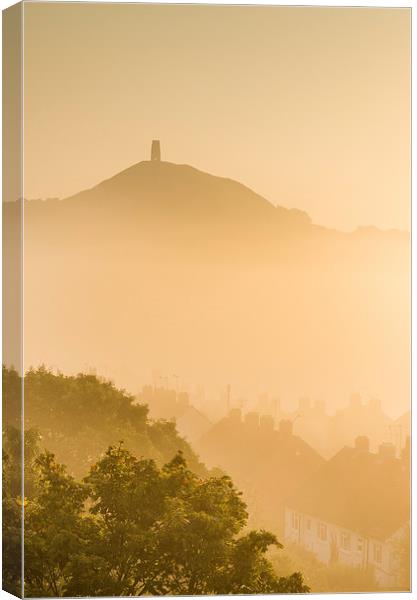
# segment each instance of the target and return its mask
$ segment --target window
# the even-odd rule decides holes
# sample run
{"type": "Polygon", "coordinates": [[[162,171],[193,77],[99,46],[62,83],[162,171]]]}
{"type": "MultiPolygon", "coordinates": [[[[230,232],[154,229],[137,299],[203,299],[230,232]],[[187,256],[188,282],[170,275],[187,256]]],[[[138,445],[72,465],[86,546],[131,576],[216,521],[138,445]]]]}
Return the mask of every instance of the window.
{"type": "Polygon", "coordinates": [[[297,513],[293,512],[292,515],[292,527],[294,530],[298,530],[299,528],[299,516],[297,513]]]}
{"type": "Polygon", "coordinates": [[[381,563],[382,561],[382,548],[381,544],[375,543],[374,543],[373,547],[374,561],[377,563],[381,563]]]}
{"type": "Polygon", "coordinates": [[[363,550],[363,542],[362,538],[358,538],[357,541],[357,550],[358,552],[362,552],[363,550]]]}
{"type": "Polygon", "coordinates": [[[326,541],[327,539],[327,526],[323,523],[319,523],[318,526],[318,538],[322,541],[326,541]]]}
{"type": "Polygon", "coordinates": [[[350,536],[348,533],[342,532],[341,537],[341,548],[346,551],[349,551],[351,547],[351,541],[350,536]]]}

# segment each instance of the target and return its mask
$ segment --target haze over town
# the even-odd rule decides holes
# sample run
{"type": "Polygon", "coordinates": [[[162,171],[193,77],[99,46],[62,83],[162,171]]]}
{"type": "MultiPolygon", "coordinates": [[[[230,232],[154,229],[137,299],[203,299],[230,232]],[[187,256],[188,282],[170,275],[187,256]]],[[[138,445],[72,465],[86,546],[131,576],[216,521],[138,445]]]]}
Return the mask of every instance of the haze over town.
{"type": "MultiPolygon", "coordinates": [[[[25,574],[28,596],[110,596],[382,591],[405,591],[410,587],[410,72],[410,10],[380,9],[60,3],[28,3],[24,5],[24,201],[5,182],[4,223],[5,348],[3,373],[6,541],[15,549],[21,497],[19,431],[23,417],[25,432],[26,548],[25,574]],[[23,367],[18,334],[23,326],[23,367]],[[22,258],[24,287],[17,278],[22,258]],[[50,551],[64,545],[66,556],[50,551]],[[21,412],[22,375],[25,410],[21,412]]],[[[7,589],[17,593],[23,573],[15,560],[6,566],[7,589]]]]}

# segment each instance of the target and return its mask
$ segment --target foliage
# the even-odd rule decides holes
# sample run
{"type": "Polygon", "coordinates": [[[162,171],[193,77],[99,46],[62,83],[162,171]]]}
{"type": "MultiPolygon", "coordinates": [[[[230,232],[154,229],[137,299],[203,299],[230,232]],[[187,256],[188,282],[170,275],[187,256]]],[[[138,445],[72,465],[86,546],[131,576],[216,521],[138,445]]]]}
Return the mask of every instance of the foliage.
{"type": "Polygon", "coordinates": [[[154,460],[137,458],[120,444],[110,447],[81,483],[75,481],[48,451],[35,458],[36,478],[36,496],[27,503],[25,515],[25,591],[27,596],[95,596],[211,594],[308,592],[299,572],[287,577],[277,577],[265,554],[271,545],[281,547],[273,534],[263,531],[253,531],[243,534],[247,519],[246,507],[229,478],[200,478],[189,469],[181,451],[161,469],[154,460]]]}
{"type": "Polygon", "coordinates": [[[36,431],[30,430],[25,433],[24,442],[25,446],[24,458],[25,462],[24,475],[24,493],[22,485],[22,437],[20,431],[13,426],[5,427],[3,432],[2,481],[3,553],[3,588],[14,595],[21,596],[22,542],[23,508],[23,494],[27,497],[31,497],[35,491],[35,480],[33,468],[33,463],[39,450],[39,436],[36,431]]]}
{"type": "Polygon", "coordinates": [[[394,538],[391,543],[392,549],[397,557],[397,563],[399,576],[398,587],[396,591],[410,591],[411,579],[411,546],[410,525],[408,522],[403,531],[399,532],[399,535],[394,538]]]}
{"type": "MultiPolygon", "coordinates": [[[[2,464],[2,561],[3,589],[16,596],[22,596],[21,589],[22,549],[22,526],[23,522],[22,505],[21,497],[18,495],[12,495],[11,491],[12,487],[11,481],[13,471],[9,454],[3,449],[2,464]]],[[[18,487],[17,493],[21,492],[18,487]]]]}
{"type": "Polygon", "coordinates": [[[270,553],[269,557],[276,570],[284,574],[288,574],[301,568],[305,582],[310,588],[313,593],[326,592],[374,592],[379,590],[379,588],[371,568],[365,569],[337,563],[328,565],[318,560],[314,554],[295,544],[288,544],[282,552],[278,553],[274,552],[270,553]]]}
{"type": "MultiPolygon", "coordinates": [[[[148,419],[148,407],[135,402],[135,398],[123,390],[117,389],[111,382],[102,380],[93,375],[81,374],[74,376],[53,373],[43,366],[36,370],[30,370],[26,373],[24,382],[25,398],[25,431],[35,430],[43,447],[54,453],[59,461],[67,465],[69,472],[77,478],[86,475],[90,467],[105,451],[107,447],[123,439],[126,445],[135,455],[155,459],[160,466],[171,459],[178,450],[182,451],[191,469],[201,475],[206,475],[207,471],[187,442],[178,435],[174,423],[161,421],[153,422],[148,419]]],[[[5,402],[15,407],[20,397],[21,381],[16,371],[3,367],[3,387],[5,402]]],[[[5,414],[5,426],[19,428],[20,424],[14,409],[13,416],[9,418],[5,414]]]]}
{"type": "Polygon", "coordinates": [[[7,369],[3,364],[2,369],[2,394],[3,416],[3,423],[5,423],[16,428],[19,428],[21,423],[22,407],[22,381],[17,371],[12,367],[7,369]]]}
{"type": "MultiPolygon", "coordinates": [[[[245,531],[248,516],[245,505],[229,477],[209,475],[186,441],[178,435],[174,423],[148,420],[146,406],[135,404],[133,396],[93,376],[81,374],[75,377],[56,375],[42,367],[25,375],[24,498],[22,488],[22,451],[19,419],[6,420],[3,436],[3,508],[4,588],[19,596],[21,591],[21,526],[23,505],[25,530],[25,595],[29,597],[214,594],[301,592],[308,591],[299,573],[279,578],[266,557],[269,546],[281,547],[274,535],[265,531],[245,531]],[[68,462],[68,469],[60,462],[68,462]]],[[[18,404],[21,392],[21,380],[15,371],[3,368],[4,391],[18,404]]]]}
{"type": "Polygon", "coordinates": [[[24,436],[24,469],[22,469],[22,438],[21,431],[11,426],[5,426],[3,433],[3,468],[7,467],[7,483],[9,493],[14,497],[22,496],[22,475],[24,475],[24,493],[25,497],[31,496],[34,488],[33,471],[33,462],[40,450],[39,446],[40,436],[36,430],[32,429],[25,431],[24,436]]]}
{"type": "Polygon", "coordinates": [[[73,557],[82,552],[87,543],[90,530],[90,520],[82,517],[82,509],[88,493],[84,485],[75,482],[73,478],[66,474],[64,467],[56,463],[52,454],[47,452],[37,457],[36,464],[38,471],[38,494],[35,499],[27,502],[25,508],[25,594],[32,596],[63,596],[73,575],[71,565],[73,557]]]}

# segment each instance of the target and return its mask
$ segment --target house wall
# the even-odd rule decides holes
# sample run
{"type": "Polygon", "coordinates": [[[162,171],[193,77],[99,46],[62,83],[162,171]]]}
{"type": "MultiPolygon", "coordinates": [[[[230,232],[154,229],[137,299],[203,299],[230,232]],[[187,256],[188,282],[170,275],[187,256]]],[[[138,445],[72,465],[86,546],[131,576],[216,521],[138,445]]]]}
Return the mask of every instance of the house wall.
{"type": "Polygon", "coordinates": [[[357,533],[328,522],[318,519],[314,516],[298,512],[286,506],[284,520],[284,536],[285,540],[298,544],[314,554],[319,560],[327,564],[333,561],[354,567],[369,566],[374,567],[376,579],[381,586],[390,589],[396,585],[395,569],[395,560],[393,547],[390,541],[384,543],[375,539],[370,539],[357,533]]]}

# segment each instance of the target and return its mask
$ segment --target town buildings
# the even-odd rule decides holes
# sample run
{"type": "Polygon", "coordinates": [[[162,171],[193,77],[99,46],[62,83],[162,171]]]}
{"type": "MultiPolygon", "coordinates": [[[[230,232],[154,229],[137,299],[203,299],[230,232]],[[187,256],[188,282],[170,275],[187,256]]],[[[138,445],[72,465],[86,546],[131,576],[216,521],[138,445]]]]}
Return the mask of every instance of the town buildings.
{"type": "Polygon", "coordinates": [[[368,437],[362,436],[356,438],[355,447],[345,447],[319,469],[287,499],[285,510],[285,539],[300,545],[315,554],[318,559],[327,564],[337,563],[373,569],[378,584],[385,590],[398,588],[401,568],[401,544],[407,544],[407,529],[410,517],[410,491],[409,444],[405,449],[401,458],[396,458],[394,445],[386,443],[380,445],[378,452],[370,453],[368,437]]]}
{"type": "Polygon", "coordinates": [[[196,443],[196,449],[202,461],[209,467],[219,467],[231,476],[238,489],[242,490],[244,499],[248,504],[251,526],[270,528],[280,536],[283,536],[285,498],[292,492],[326,461],[308,444],[298,436],[294,435],[292,421],[288,419],[281,419],[276,430],[273,417],[269,415],[260,415],[256,412],[248,412],[243,416],[240,409],[234,407],[228,416],[217,423],[196,443]]]}

